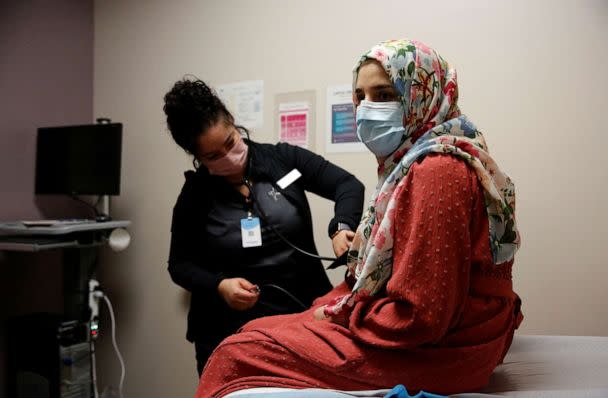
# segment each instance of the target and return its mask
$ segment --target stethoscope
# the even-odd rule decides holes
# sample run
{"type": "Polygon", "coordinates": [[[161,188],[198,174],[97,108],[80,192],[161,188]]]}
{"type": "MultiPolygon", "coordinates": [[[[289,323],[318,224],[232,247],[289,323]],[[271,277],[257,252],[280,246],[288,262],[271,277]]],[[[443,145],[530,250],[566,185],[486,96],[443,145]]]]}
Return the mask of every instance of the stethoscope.
{"type": "MultiPolygon", "coordinates": [[[[346,252],[338,258],[321,256],[307,251],[297,246],[290,241],[271,224],[266,214],[256,199],[254,191],[251,182],[252,158],[251,154],[248,154],[248,163],[242,185],[244,185],[248,188],[249,194],[247,199],[250,204],[250,212],[253,211],[254,205],[261,218],[274,234],[276,234],[282,241],[295,250],[307,256],[319,259],[325,261],[332,261],[331,265],[326,268],[332,269],[344,264],[346,264],[346,257],[348,252],[346,252]]],[[[280,291],[289,297],[303,309],[308,309],[305,305],[293,295],[285,289],[275,284],[265,284],[260,287],[269,287],[280,291]]],[[[247,137],[247,140],[250,141],[248,129],[237,127],[238,131],[244,131],[247,137]]]]}
{"type": "MultiPolygon", "coordinates": [[[[311,253],[297,246],[291,242],[270,223],[266,214],[256,199],[251,182],[252,156],[248,153],[248,165],[245,172],[245,176],[242,183],[244,185],[248,188],[249,194],[248,200],[251,202],[250,207],[251,211],[255,205],[261,218],[272,231],[285,243],[295,250],[305,255],[325,261],[337,262],[340,258],[330,257],[326,257],[311,253]]],[[[249,132],[243,128],[237,127],[237,129],[241,129],[245,132],[248,141],[250,141],[249,132]]]]}

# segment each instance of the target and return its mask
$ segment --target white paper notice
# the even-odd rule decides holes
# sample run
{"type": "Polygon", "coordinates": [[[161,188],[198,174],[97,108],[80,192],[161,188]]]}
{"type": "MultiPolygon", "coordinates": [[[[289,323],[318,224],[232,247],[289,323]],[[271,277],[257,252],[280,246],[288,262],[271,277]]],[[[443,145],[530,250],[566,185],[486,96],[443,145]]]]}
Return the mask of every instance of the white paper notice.
{"type": "Polygon", "coordinates": [[[327,104],[326,113],[327,117],[326,126],[326,152],[365,152],[366,148],[359,140],[356,133],[356,129],[354,107],[352,100],[352,85],[337,85],[328,87],[327,92],[327,104]]]}
{"type": "Polygon", "coordinates": [[[290,144],[299,146],[304,148],[308,148],[309,125],[310,125],[309,116],[309,104],[305,102],[291,102],[289,103],[283,103],[279,104],[279,117],[280,121],[279,140],[290,144]]]}
{"type": "Polygon", "coordinates": [[[217,89],[218,94],[221,99],[235,118],[235,124],[244,126],[249,129],[257,128],[261,128],[263,124],[263,80],[257,80],[255,81],[246,81],[221,85],[217,89]]]}

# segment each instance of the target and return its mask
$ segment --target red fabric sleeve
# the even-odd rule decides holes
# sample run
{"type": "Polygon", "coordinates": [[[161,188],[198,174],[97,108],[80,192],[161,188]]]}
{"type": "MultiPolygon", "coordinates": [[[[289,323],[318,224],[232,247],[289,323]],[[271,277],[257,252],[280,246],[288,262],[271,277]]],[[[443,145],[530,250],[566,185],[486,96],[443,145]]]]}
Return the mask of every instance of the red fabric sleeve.
{"type": "Polygon", "coordinates": [[[459,317],[468,293],[471,257],[471,246],[470,227],[474,200],[480,193],[476,175],[462,160],[449,155],[429,155],[422,162],[413,164],[404,182],[395,192],[398,204],[396,209],[393,234],[394,238],[393,269],[384,294],[376,299],[359,302],[354,307],[349,320],[349,328],[357,339],[377,347],[411,349],[427,343],[438,342],[459,317]]]}

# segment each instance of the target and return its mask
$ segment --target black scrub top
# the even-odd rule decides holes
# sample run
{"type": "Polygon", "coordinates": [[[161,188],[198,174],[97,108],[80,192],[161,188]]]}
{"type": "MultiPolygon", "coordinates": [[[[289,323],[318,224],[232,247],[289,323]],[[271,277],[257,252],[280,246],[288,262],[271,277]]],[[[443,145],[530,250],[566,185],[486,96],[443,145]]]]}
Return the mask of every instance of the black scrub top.
{"type": "Polygon", "coordinates": [[[228,184],[217,186],[204,225],[208,246],[214,253],[208,253],[216,263],[221,263],[222,278],[242,277],[261,288],[259,300],[251,309],[242,311],[231,309],[217,292],[213,296],[193,294],[189,322],[189,340],[196,340],[200,338],[216,344],[229,335],[235,332],[248,321],[265,316],[292,313],[302,311],[301,302],[307,309],[313,300],[331,289],[331,284],[319,265],[319,260],[301,253],[280,238],[272,229],[278,230],[283,237],[300,248],[305,221],[298,209],[268,182],[253,182],[253,201],[248,204],[243,195],[228,184]],[[260,219],[262,246],[243,248],[241,234],[241,220],[248,217],[249,212],[260,219]],[[200,320],[190,318],[203,313],[210,318],[206,327],[201,327],[200,320]]]}
{"type": "Polygon", "coordinates": [[[241,219],[247,216],[247,207],[244,197],[223,178],[210,175],[205,168],[185,172],[186,179],[173,210],[168,270],[174,282],[191,293],[191,300],[186,338],[192,342],[216,344],[251,319],[288,312],[297,312],[301,310],[285,293],[266,285],[274,283],[295,296],[307,306],[316,298],[325,294],[333,288],[320,260],[300,253],[282,241],[268,226],[272,225],[294,244],[308,252],[317,253],[313,235],[312,216],[306,195],[309,192],[334,202],[334,214],[328,224],[328,236],[332,235],[339,223],[346,223],[354,230],[360,220],[363,201],[364,187],[353,175],[308,150],[283,143],[272,145],[247,141],[249,148],[249,174],[254,182],[253,191],[256,198],[253,215],[260,217],[263,243],[261,247],[243,248],[240,233],[241,219]],[[251,310],[241,311],[232,310],[219,295],[216,288],[223,278],[243,277],[262,288],[260,301],[251,310]],[[287,187],[280,188],[273,184],[295,169],[301,172],[301,177],[287,187]],[[260,216],[260,208],[266,213],[266,218],[260,216]]]}
{"type": "Polygon", "coordinates": [[[298,234],[304,221],[294,205],[287,200],[268,182],[253,183],[251,200],[248,204],[242,195],[234,189],[226,189],[213,199],[211,209],[207,219],[206,228],[209,245],[218,253],[222,253],[223,273],[226,278],[241,277],[261,287],[261,293],[257,308],[253,312],[262,311],[269,313],[285,313],[303,310],[294,299],[277,287],[285,290],[300,301],[307,301],[305,286],[298,284],[298,262],[306,262],[304,256],[286,243],[274,232],[273,228],[291,243],[297,245],[298,234]],[[242,248],[241,220],[248,217],[249,212],[260,220],[261,228],[262,246],[242,248]]]}

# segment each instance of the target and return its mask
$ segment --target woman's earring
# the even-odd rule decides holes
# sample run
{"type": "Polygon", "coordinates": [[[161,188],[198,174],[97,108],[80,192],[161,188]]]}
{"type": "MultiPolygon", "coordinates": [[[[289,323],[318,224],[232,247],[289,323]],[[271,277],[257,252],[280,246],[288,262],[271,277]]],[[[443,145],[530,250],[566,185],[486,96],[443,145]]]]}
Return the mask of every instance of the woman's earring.
{"type": "Polygon", "coordinates": [[[194,169],[196,170],[200,167],[200,163],[197,158],[193,158],[192,162],[193,164],[194,169]]]}

